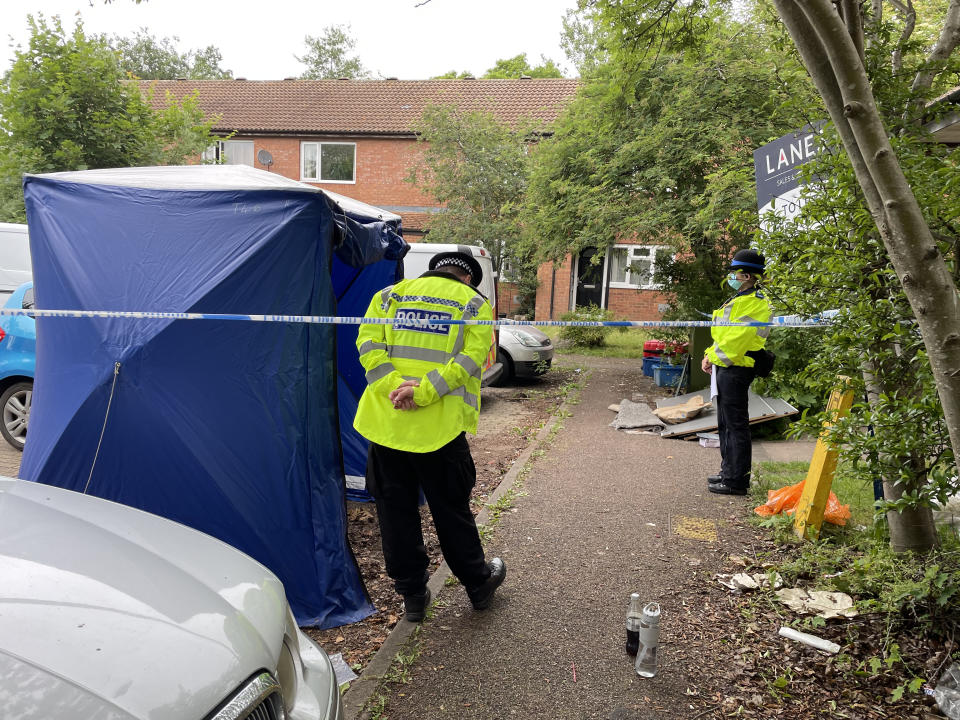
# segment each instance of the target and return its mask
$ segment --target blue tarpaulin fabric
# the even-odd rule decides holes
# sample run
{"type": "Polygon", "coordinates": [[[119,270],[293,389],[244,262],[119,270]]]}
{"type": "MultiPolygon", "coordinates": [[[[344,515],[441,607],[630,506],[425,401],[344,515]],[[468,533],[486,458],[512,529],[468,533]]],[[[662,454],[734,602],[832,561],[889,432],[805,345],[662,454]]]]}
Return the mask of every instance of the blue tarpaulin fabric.
{"type": "MultiPolygon", "coordinates": [[[[168,517],[219,538],[256,558],[280,576],[299,625],[329,627],[355,622],[373,612],[346,537],[344,485],[337,402],[336,329],[333,325],[221,321],[37,318],[37,366],[30,431],[20,471],[22,478],[89,493],[168,517]]],[[[210,166],[191,168],[149,168],[27,176],[25,185],[37,308],[265,314],[336,315],[335,287],[349,267],[333,258],[335,240],[351,260],[390,265],[383,250],[348,246],[382,240],[384,233],[337,232],[335,207],[321,191],[261,171],[210,166]]]]}
{"type": "MultiPolygon", "coordinates": [[[[349,216],[343,227],[350,227],[353,237],[370,237],[369,242],[359,244],[371,250],[380,247],[381,253],[360,258],[353,253],[338,251],[334,258],[332,275],[337,302],[338,315],[348,317],[364,316],[373,294],[403,278],[402,258],[409,247],[390,225],[382,222],[364,224],[349,216]],[[347,263],[364,262],[359,268],[347,263]]],[[[356,345],[359,325],[343,325],[337,327],[337,353],[339,414],[347,497],[352,500],[367,502],[373,500],[365,488],[364,478],[369,442],[352,427],[360,397],[366,385],[365,372],[359,361],[356,345]]]]}

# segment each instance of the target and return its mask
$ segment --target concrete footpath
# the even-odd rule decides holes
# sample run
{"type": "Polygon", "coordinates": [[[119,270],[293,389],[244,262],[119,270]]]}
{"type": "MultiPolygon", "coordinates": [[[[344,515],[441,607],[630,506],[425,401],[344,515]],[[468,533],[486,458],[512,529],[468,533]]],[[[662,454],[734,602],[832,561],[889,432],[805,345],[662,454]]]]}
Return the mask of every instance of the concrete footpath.
{"type": "MultiPolygon", "coordinates": [[[[408,718],[588,718],[651,719],[712,717],[706,685],[716,662],[723,662],[727,638],[699,626],[704,604],[711,601],[706,587],[729,555],[748,552],[751,532],[738,520],[751,502],[745,498],[712,495],[706,491],[706,476],[719,470],[719,450],[700,447],[698,443],[616,431],[608,426],[614,415],[607,407],[625,398],[652,404],[663,391],[641,374],[638,361],[566,357],[559,362],[583,361],[590,370],[588,382],[543,456],[530,447],[532,466],[521,480],[523,493],[501,517],[487,546],[488,557],[498,555],[507,562],[508,576],[487,612],[474,612],[460,586],[444,586],[445,565],[431,581],[436,599],[434,612],[417,633],[403,620],[344,698],[348,719],[371,716],[359,710],[371,698],[381,708],[373,716],[398,720],[408,718]],[[660,669],[655,679],[639,679],[623,649],[626,604],[631,591],[663,606],[660,669]],[[379,679],[399,651],[406,660],[402,668],[406,681],[378,690],[379,679]]],[[[755,460],[810,461],[813,443],[755,443],[755,460]]],[[[507,492],[527,458],[522,457],[498,489],[507,492]]],[[[537,441],[549,439],[552,423],[547,424],[537,441]]]]}

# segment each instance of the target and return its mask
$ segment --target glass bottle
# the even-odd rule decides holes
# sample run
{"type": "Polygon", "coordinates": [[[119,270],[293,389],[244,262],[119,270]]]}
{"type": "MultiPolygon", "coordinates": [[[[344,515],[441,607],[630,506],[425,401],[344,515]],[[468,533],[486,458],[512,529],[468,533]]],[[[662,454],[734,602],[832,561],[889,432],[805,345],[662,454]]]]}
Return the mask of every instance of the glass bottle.
{"type": "Polygon", "coordinates": [[[626,653],[634,657],[637,653],[639,644],[639,634],[642,611],[640,596],[638,593],[632,593],[630,597],[626,619],[626,653]]]}
{"type": "Polygon", "coordinates": [[[661,610],[658,603],[653,602],[648,604],[642,609],[639,634],[639,644],[635,664],[636,673],[642,677],[654,677],[657,670],[657,650],[659,638],[661,610]]]}

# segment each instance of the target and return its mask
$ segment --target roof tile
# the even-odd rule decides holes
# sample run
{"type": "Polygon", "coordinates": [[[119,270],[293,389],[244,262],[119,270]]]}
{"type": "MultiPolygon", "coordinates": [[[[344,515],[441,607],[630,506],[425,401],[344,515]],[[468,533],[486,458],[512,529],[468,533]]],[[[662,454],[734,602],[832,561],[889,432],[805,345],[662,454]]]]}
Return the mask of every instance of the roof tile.
{"type": "Polygon", "coordinates": [[[174,80],[140,81],[141,88],[154,90],[154,106],[161,106],[168,91],[178,99],[197,91],[199,103],[208,116],[220,115],[214,130],[254,133],[412,134],[427,104],[452,104],[466,111],[488,111],[502,122],[515,125],[527,118],[552,123],[576,91],[579,81],[560,78],[533,78],[498,80],[294,80],[272,81],[222,80],[174,80]]]}

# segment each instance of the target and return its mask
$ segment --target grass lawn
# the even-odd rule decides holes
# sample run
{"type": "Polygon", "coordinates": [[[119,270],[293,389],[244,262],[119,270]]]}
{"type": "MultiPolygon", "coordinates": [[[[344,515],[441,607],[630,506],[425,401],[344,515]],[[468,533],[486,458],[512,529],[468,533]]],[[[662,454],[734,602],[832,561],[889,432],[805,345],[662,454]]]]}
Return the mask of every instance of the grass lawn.
{"type": "Polygon", "coordinates": [[[642,359],[643,355],[643,342],[652,339],[650,332],[644,329],[637,328],[613,329],[606,335],[604,346],[596,347],[572,346],[560,339],[560,327],[542,327],[541,329],[550,337],[559,353],[570,353],[598,357],[608,357],[642,359]]]}
{"type": "MultiPolygon", "coordinates": [[[[875,500],[872,483],[866,485],[860,480],[844,473],[842,465],[836,472],[831,488],[841,505],[849,505],[851,516],[844,527],[824,522],[821,531],[821,540],[832,541],[841,544],[857,544],[868,538],[883,544],[888,540],[885,520],[882,516],[877,523],[874,517],[875,500]]],[[[805,462],[763,462],[754,464],[753,481],[751,485],[751,496],[758,506],[767,501],[769,491],[793,485],[805,479],[809,464],[805,462]]],[[[957,547],[958,539],[955,532],[948,527],[940,527],[941,540],[945,547],[957,547]]],[[[793,514],[767,521],[773,525],[782,525],[781,531],[792,532],[793,514]]]]}
{"type": "MultiPolygon", "coordinates": [[[[851,516],[847,523],[847,527],[853,529],[863,529],[873,526],[874,506],[873,485],[865,486],[860,481],[848,477],[838,470],[833,480],[831,489],[841,505],[849,505],[851,516]]],[[[804,480],[810,464],[806,462],[764,462],[754,464],[754,474],[751,493],[758,505],[767,501],[768,491],[793,485],[804,480]]],[[[825,522],[822,529],[825,534],[842,528],[825,522]]]]}

